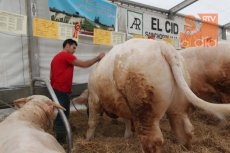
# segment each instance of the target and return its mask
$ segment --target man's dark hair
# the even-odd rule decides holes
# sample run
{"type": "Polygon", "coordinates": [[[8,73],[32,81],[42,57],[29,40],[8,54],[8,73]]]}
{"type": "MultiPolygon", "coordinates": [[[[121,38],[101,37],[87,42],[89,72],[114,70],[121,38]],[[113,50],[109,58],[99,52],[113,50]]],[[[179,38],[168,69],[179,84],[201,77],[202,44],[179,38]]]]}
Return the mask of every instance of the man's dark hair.
{"type": "Polygon", "coordinates": [[[78,45],[76,41],[72,39],[66,39],[63,43],[63,47],[64,49],[66,45],[69,44],[70,45],[75,44],[77,46],[78,45]]]}

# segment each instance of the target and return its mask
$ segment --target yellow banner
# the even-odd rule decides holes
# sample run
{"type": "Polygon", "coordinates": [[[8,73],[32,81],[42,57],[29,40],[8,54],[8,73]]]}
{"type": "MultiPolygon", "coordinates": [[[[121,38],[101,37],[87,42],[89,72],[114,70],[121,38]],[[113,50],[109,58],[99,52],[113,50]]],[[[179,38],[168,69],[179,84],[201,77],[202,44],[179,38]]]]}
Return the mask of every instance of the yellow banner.
{"type": "Polygon", "coordinates": [[[133,35],[133,38],[146,38],[142,35],[133,35]]]}
{"type": "Polygon", "coordinates": [[[59,38],[58,29],[58,23],[53,21],[47,20],[46,19],[34,18],[33,23],[33,36],[43,37],[50,38],[58,39],[59,38]]]}
{"type": "Polygon", "coordinates": [[[107,45],[111,45],[111,31],[104,30],[100,29],[94,29],[94,33],[93,42],[95,44],[107,45]]]}

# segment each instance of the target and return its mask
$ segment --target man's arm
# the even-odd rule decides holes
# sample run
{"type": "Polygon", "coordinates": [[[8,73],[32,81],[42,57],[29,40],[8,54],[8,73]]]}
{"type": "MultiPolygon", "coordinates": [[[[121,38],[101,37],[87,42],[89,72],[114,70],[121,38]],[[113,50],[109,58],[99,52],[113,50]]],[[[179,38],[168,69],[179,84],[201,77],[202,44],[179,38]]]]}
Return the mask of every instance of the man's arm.
{"type": "Polygon", "coordinates": [[[85,68],[89,67],[95,63],[101,60],[101,58],[103,58],[105,54],[103,51],[102,53],[101,53],[97,56],[94,58],[87,60],[84,61],[82,60],[77,59],[73,61],[73,65],[76,66],[80,67],[85,68]]]}

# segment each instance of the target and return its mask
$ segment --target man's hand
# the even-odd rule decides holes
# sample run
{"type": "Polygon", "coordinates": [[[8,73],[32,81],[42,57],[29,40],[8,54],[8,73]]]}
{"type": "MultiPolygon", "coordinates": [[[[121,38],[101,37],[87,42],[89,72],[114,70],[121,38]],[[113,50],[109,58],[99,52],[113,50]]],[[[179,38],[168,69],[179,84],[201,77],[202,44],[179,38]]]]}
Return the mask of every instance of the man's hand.
{"type": "Polygon", "coordinates": [[[98,57],[98,61],[99,61],[105,56],[105,52],[101,52],[97,57],[98,57]]]}

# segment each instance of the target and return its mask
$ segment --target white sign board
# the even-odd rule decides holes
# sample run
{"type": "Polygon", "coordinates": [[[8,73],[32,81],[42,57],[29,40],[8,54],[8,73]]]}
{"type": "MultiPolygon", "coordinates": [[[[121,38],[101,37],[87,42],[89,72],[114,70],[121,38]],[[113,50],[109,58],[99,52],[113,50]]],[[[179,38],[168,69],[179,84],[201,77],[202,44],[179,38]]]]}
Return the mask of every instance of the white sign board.
{"type": "Polygon", "coordinates": [[[132,34],[143,35],[143,14],[131,11],[126,12],[128,13],[127,18],[127,30],[129,34],[132,34]]]}
{"type": "Polygon", "coordinates": [[[0,11],[0,31],[5,32],[10,32],[18,34],[22,34],[26,35],[27,33],[27,16],[24,15],[16,14],[8,12],[0,11]]]}
{"type": "Polygon", "coordinates": [[[113,46],[121,43],[125,42],[126,39],[125,34],[126,33],[120,32],[112,32],[112,39],[111,37],[112,41],[111,41],[113,46]]]}
{"type": "Polygon", "coordinates": [[[174,39],[179,37],[180,28],[178,24],[174,21],[151,15],[147,14],[143,14],[131,11],[127,11],[127,30],[129,34],[142,35],[148,37],[148,36],[153,34],[156,35],[156,38],[161,39],[166,38],[170,38],[174,39]]]}

